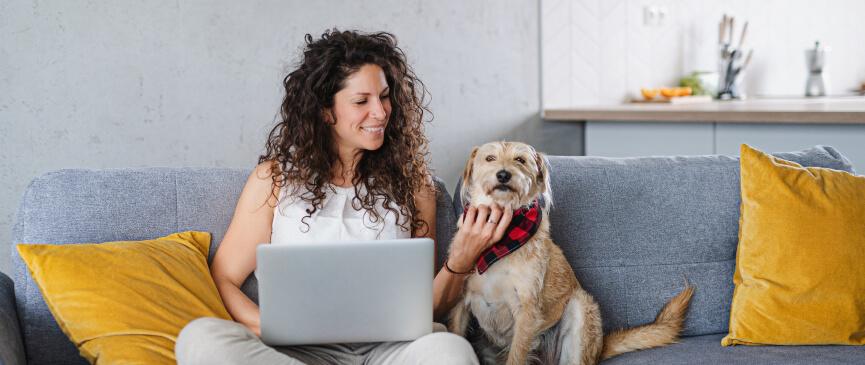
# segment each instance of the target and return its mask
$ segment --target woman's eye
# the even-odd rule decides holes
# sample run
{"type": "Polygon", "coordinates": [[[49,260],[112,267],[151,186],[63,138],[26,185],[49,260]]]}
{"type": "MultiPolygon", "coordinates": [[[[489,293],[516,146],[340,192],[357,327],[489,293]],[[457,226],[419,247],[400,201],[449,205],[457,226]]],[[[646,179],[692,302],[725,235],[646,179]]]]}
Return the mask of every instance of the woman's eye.
{"type": "Polygon", "coordinates": [[[361,101],[356,101],[355,104],[359,104],[358,105],[366,103],[366,100],[359,100],[361,101]]]}
{"type": "Polygon", "coordinates": [[[497,157],[490,155],[486,157],[486,161],[489,162],[495,161],[497,157]]]}
{"type": "Polygon", "coordinates": [[[388,94],[381,96],[381,99],[388,99],[390,95],[388,94]]]}
{"type": "Polygon", "coordinates": [[[518,157],[514,159],[521,164],[525,164],[526,162],[526,160],[525,159],[521,157],[518,157]]]}

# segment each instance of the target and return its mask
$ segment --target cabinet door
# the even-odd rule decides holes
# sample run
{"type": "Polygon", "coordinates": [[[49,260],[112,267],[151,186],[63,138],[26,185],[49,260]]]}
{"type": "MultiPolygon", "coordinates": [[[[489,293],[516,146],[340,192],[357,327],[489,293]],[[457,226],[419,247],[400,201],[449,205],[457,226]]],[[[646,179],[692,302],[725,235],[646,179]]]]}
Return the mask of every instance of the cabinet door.
{"type": "Polygon", "coordinates": [[[661,122],[627,122],[587,121],[585,129],[585,154],[591,156],[624,157],[638,156],[697,155],[713,154],[714,150],[713,123],[661,122]]]}
{"type": "Polygon", "coordinates": [[[782,152],[793,151],[818,145],[826,145],[834,147],[850,160],[854,167],[863,166],[857,170],[865,170],[865,125],[856,124],[757,124],[718,123],[716,130],[717,153],[722,154],[739,155],[739,144],[746,143],[767,152],[782,152]]]}

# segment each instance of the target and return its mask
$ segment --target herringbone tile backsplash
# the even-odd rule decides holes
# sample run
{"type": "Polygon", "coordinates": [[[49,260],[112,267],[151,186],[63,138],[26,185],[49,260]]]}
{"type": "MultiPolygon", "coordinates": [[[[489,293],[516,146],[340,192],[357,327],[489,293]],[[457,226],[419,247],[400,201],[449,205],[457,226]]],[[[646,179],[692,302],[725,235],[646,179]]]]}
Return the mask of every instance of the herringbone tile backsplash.
{"type": "Polygon", "coordinates": [[[754,49],[754,57],[745,78],[749,95],[801,95],[804,91],[806,74],[804,50],[813,46],[815,39],[830,48],[824,76],[828,83],[828,93],[835,94],[846,92],[865,81],[865,48],[861,35],[865,33],[865,1],[835,0],[821,2],[798,0],[721,1],[717,0],[541,0],[542,99],[544,108],[556,108],[603,103],[618,103],[638,93],[640,87],[674,86],[682,75],[695,70],[716,71],[718,24],[724,12],[736,17],[736,43],[740,29],[745,20],[751,21],[745,45],[754,49]],[[644,25],[644,8],[651,6],[665,9],[666,15],[662,25],[644,25]]]}

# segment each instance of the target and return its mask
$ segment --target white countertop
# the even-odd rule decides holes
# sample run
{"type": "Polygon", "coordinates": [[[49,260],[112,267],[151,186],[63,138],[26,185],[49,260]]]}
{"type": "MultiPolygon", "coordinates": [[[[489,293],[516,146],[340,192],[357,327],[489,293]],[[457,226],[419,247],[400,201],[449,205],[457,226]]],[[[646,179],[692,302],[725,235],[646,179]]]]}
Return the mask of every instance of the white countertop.
{"type": "Polygon", "coordinates": [[[683,104],[651,103],[635,103],[585,106],[563,109],[545,109],[542,115],[545,120],[566,121],[650,121],[699,122],[776,123],[828,123],[865,124],[865,97],[861,96],[843,97],[799,98],[760,98],[731,101],[716,101],[705,103],[683,104]]]}

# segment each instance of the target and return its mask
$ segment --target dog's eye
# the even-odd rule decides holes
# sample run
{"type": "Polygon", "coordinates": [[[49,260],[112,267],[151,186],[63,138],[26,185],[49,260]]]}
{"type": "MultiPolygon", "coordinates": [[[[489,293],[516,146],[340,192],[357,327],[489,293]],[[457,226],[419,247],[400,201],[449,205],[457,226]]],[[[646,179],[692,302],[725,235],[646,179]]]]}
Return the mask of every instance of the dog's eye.
{"type": "Polygon", "coordinates": [[[520,157],[516,157],[515,160],[520,163],[525,165],[526,161],[524,158],[520,157]]]}
{"type": "Polygon", "coordinates": [[[492,162],[496,160],[496,157],[492,155],[488,155],[486,158],[487,163],[488,162],[492,162]]]}

